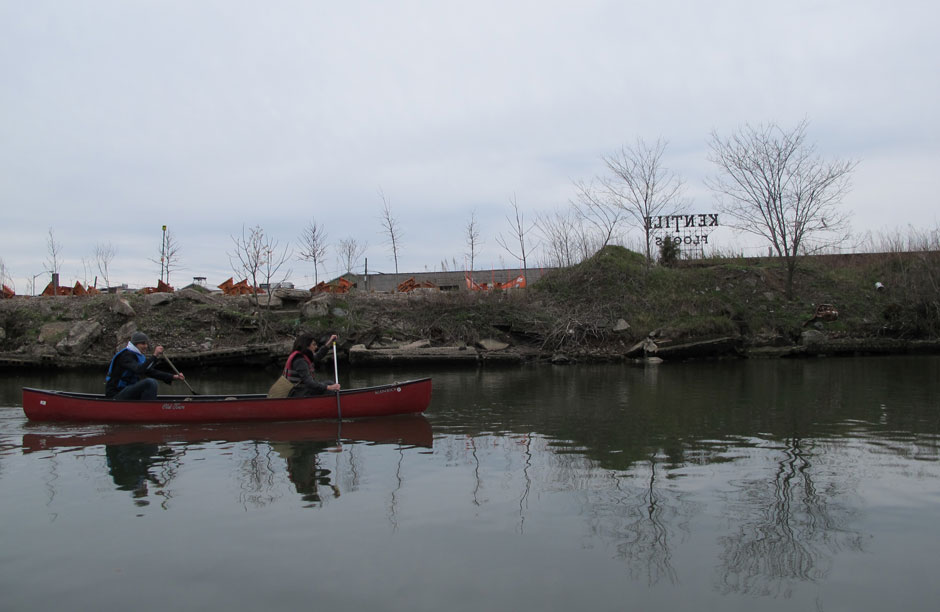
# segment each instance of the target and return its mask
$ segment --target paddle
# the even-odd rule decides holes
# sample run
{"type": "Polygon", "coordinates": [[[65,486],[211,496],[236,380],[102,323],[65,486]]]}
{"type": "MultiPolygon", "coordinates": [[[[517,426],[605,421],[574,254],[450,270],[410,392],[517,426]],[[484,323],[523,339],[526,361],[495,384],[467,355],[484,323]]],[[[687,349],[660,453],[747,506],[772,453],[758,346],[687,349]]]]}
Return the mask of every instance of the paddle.
{"type": "MultiPolygon", "coordinates": [[[[338,365],[336,347],[336,343],[334,339],[333,346],[334,368],[334,380],[335,384],[338,384],[338,365]]],[[[341,422],[342,419],[342,415],[339,390],[337,389],[336,393],[337,407],[338,418],[341,422]]]]}
{"type": "MultiPolygon", "coordinates": [[[[180,375],[179,370],[175,366],[167,355],[165,349],[161,355],[166,362],[168,363],[175,374],[180,375]]],[[[199,395],[199,393],[195,391],[185,378],[182,378],[183,381],[189,389],[193,395],[199,395]]]]}

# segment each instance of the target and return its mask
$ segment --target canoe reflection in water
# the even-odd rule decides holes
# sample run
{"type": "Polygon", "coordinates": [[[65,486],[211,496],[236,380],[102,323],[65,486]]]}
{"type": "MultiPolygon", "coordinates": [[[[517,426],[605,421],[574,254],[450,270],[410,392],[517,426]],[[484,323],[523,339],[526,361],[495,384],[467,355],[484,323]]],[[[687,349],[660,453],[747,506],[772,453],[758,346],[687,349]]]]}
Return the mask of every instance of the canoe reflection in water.
{"type": "Polygon", "coordinates": [[[341,491],[331,479],[331,471],[320,466],[319,457],[322,452],[339,448],[344,443],[396,444],[405,446],[431,448],[433,443],[432,427],[423,415],[400,416],[344,421],[295,421],[291,422],[153,426],[117,425],[86,431],[67,433],[29,433],[23,435],[23,453],[42,451],[69,452],[77,448],[104,446],[108,471],[118,490],[131,492],[137,506],[147,506],[152,487],[157,490],[153,493],[168,499],[167,488],[184,460],[189,445],[207,442],[255,442],[269,445],[275,454],[284,458],[288,477],[304,501],[316,503],[322,501],[321,490],[326,487],[331,497],[339,497],[341,491]]]}

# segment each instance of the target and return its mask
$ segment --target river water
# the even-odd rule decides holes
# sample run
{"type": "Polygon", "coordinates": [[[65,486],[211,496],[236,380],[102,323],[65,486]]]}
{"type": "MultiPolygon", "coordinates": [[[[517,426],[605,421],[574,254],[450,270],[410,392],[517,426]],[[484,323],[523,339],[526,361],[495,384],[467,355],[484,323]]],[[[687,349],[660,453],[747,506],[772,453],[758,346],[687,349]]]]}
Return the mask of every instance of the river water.
{"type": "MultiPolygon", "coordinates": [[[[623,365],[406,372],[356,371],[340,377],[346,388],[432,375],[435,390],[425,417],[363,422],[171,427],[27,423],[21,411],[21,386],[99,391],[100,374],[7,375],[0,380],[0,609],[273,610],[774,610],[935,610],[940,597],[936,566],[940,547],[940,356],[712,362],[640,368],[623,365]]],[[[188,378],[199,393],[263,392],[271,381],[263,372],[188,372],[188,378]]]]}

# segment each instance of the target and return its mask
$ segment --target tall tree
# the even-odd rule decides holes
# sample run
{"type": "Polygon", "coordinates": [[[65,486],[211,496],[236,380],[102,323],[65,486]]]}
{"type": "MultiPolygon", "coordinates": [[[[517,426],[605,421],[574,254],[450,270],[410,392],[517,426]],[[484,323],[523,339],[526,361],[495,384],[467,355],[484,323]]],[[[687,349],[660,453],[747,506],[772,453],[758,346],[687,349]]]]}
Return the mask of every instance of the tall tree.
{"type": "Polygon", "coordinates": [[[61,251],[62,247],[60,242],[55,237],[53,228],[49,226],[47,238],[47,249],[48,257],[45,263],[49,273],[54,275],[60,272],[62,255],[61,251]]]}
{"type": "Polygon", "coordinates": [[[160,280],[169,285],[171,272],[181,269],[180,260],[180,256],[181,248],[170,230],[163,226],[163,232],[160,249],[156,257],[150,260],[160,265],[160,280]]]}
{"type": "Polygon", "coordinates": [[[1,257],[0,260],[0,285],[5,285],[12,289],[16,289],[13,285],[12,277],[5,263],[1,257]]]}
{"type": "Polygon", "coordinates": [[[524,215],[520,209],[516,200],[515,195],[509,200],[513,210],[513,217],[507,216],[506,218],[510,225],[512,232],[508,238],[504,237],[502,233],[499,233],[496,238],[497,243],[512,256],[521,263],[523,270],[523,277],[527,279],[527,260],[528,252],[533,249],[527,247],[527,237],[535,226],[534,223],[527,226],[525,222],[524,215]]]}
{"type": "Polygon", "coordinates": [[[470,216],[465,226],[465,242],[468,249],[466,254],[469,258],[469,271],[473,271],[477,254],[482,243],[479,224],[476,218],[476,211],[472,210],[470,216]]]}
{"type": "MultiPolygon", "coordinates": [[[[290,258],[292,254],[288,246],[281,248],[278,241],[267,235],[259,224],[247,230],[243,225],[241,237],[231,236],[235,248],[229,255],[230,262],[235,275],[250,279],[252,295],[256,304],[260,303],[258,299],[259,284],[267,287],[267,302],[270,307],[271,293],[275,284],[284,280],[289,276],[290,270],[281,273],[282,268],[290,258]]],[[[263,313],[259,308],[259,318],[262,335],[267,333],[266,320],[263,313]]]]}
{"type": "Polygon", "coordinates": [[[581,180],[573,182],[576,189],[576,198],[571,204],[579,217],[597,230],[600,237],[600,243],[598,249],[608,245],[617,238],[619,229],[622,224],[627,213],[620,200],[607,189],[597,185],[595,181],[588,183],[581,180]]]}
{"type": "Polygon", "coordinates": [[[663,166],[663,155],[668,144],[661,139],[650,145],[639,138],[632,147],[622,147],[619,152],[603,157],[610,174],[600,179],[607,191],[627,213],[636,226],[643,228],[647,265],[651,265],[653,259],[651,217],[660,216],[664,211],[674,215],[686,207],[686,202],[682,196],[683,184],[681,178],[663,166]]]}
{"type": "Polygon", "coordinates": [[[314,283],[318,284],[318,270],[324,263],[328,245],[326,241],[327,236],[324,225],[317,223],[316,219],[311,219],[301,235],[299,241],[299,248],[298,255],[301,260],[313,262],[314,267],[315,277],[314,283]]]}
{"type": "Polygon", "coordinates": [[[803,120],[789,131],[773,123],[755,126],[745,125],[726,139],[713,132],[709,140],[710,152],[709,160],[718,166],[720,173],[706,184],[720,196],[719,209],[737,229],[765,238],[785,265],[787,298],[793,298],[793,281],[799,255],[842,243],[848,236],[849,213],[841,208],[842,200],[850,188],[850,177],[858,162],[847,160],[824,160],[817,153],[814,145],[807,143],[807,121],[803,120]]]}
{"type": "Polygon", "coordinates": [[[347,274],[352,272],[358,265],[367,248],[367,244],[360,244],[354,237],[348,237],[339,241],[336,248],[337,256],[341,266],[347,274]]]}
{"type": "Polygon", "coordinates": [[[557,210],[549,214],[539,214],[536,223],[542,239],[543,251],[547,253],[549,266],[567,267],[579,262],[583,251],[581,244],[584,235],[581,229],[581,219],[576,210],[569,209],[563,211],[557,210]]]}
{"type": "Polygon", "coordinates": [[[115,247],[110,243],[96,243],[94,255],[99,273],[102,277],[106,289],[110,287],[110,266],[116,254],[115,247]]]}
{"type": "Polygon", "coordinates": [[[399,258],[399,252],[401,245],[402,233],[397,219],[393,216],[389,202],[384,193],[380,190],[380,194],[383,204],[383,210],[381,215],[382,229],[392,251],[396,275],[399,270],[398,262],[399,258]]]}

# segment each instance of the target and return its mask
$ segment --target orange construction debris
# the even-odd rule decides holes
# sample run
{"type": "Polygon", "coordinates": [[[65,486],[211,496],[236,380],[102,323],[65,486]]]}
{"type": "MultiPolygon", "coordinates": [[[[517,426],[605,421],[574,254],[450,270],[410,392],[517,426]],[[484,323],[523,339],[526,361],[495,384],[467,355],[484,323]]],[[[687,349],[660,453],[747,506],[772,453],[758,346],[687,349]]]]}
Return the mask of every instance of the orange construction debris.
{"type": "Polygon", "coordinates": [[[167,293],[171,293],[175,290],[171,286],[159,279],[156,287],[146,287],[141,289],[136,292],[139,294],[167,293]]]}
{"type": "Polygon", "coordinates": [[[254,288],[247,282],[247,278],[235,283],[231,277],[217,287],[222,290],[224,295],[237,295],[260,294],[265,294],[264,290],[258,288],[254,288]]]}
{"type": "Polygon", "coordinates": [[[522,288],[526,287],[526,280],[524,276],[520,275],[514,279],[503,283],[496,283],[496,289],[505,289],[522,288]]]}
{"type": "Polygon", "coordinates": [[[72,294],[72,289],[68,287],[59,286],[57,292],[54,290],[52,281],[46,287],[41,294],[43,296],[51,296],[55,295],[62,296],[68,296],[72,294]]]}
{"type": "Polygon", "coordinates": [[[524,275],[518,275],[515,279],[509,280],[503,283],[496,282],[494,277],[493,283],[478,283],[473,280],[470,272],[465,272],[465,276],[467,288],[474,291],[487,291],[491,289],[505,289],[522,288],[526,287],[526,279],[524,275]]]}
{"type": "Polygon", "coordinates": [[[310,293],[326,293],[341,294],[348,293],[355,285],[355,284],[342,277],[328,283],[322,281],[310,289],[310,293]]]}
{"type": "Polygon", "coordinates": [[[416,289],[423,288],[435,289],[438,287],[433,283],[426,281],[418,283],[415,280],[413,276],[407,280],[399,284],[397,288],[399,292],[408,292],[416,289]]]}

